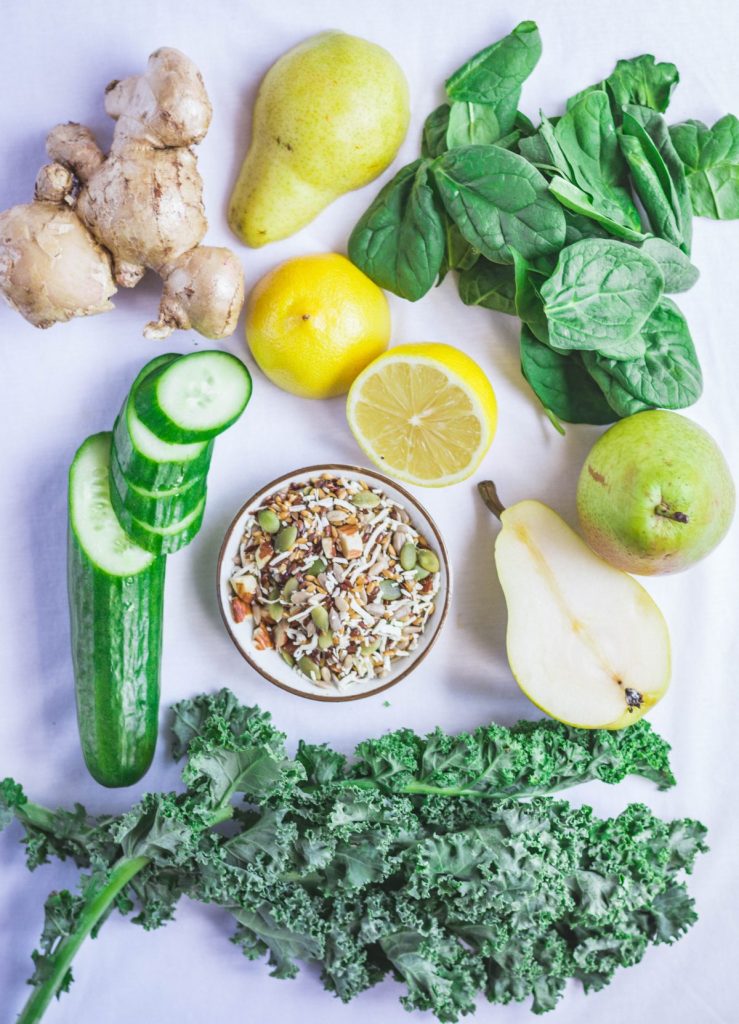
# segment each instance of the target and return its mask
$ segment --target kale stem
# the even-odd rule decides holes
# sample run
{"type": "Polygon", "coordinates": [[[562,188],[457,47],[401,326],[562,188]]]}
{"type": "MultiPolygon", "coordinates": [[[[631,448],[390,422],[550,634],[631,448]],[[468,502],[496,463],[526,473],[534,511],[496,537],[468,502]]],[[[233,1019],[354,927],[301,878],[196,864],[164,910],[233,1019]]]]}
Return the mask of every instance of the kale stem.
{"type": "MultiPolygon", "coordinates": [[[[63,939],[50,958],[52,965],[51,972],[34,990],[17,1019],[15,1024],[38,1024],[53,998],[58,994],[76,953],[84,941],[101,921],[118,895],[133,878],[151,862],[149,856],[123,857],[113,866],[107,883],[89,902],[80,915],[79,922],[74,931],[63,939]]],[[[16,814],[22,823],[26,821],[41,830],[53,831],[52,813],[42,806],[28,802],[16,809],[16,814]]],[[[233,817],[233,806],[222,806],[218,805],[203,826],[205,830],[233,817]]]]}
{"type": "Polygon", "coordinates": [[[75,955],[83,942],[103,917],[119,893],[149,862],[148,856],[121,859],[113,868],[108,882],[90,901],[88,905],[83,911],[76,929],[62,941],[53,956],[53,965],[50,975],[33,991],[15,1024],[35,1024],[40,1020],[52,999],[58,993],[75,955]]]}

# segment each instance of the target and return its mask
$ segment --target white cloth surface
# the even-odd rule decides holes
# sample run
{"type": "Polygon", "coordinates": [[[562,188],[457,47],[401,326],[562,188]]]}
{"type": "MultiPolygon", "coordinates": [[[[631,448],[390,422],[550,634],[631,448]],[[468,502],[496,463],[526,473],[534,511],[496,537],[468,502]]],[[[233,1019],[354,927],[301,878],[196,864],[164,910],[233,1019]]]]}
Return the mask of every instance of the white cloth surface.
{"type": "MultiPolygon", "coordinates": [[[[733,0],[619,0],[529,0],[529,4],[395,0],[283,0],[275,5],[223,0],[129,0],[125,3],[23,1],[0,8],[0,206],[30,200],[48,128],[70,118],[90,125],[107,145],[112,128],[102,109],[103,89],[110,80],[142,71],[148,54],[163,43],[184,49],[201,68],[215,110],[211,131],[197,153],[205,184],[210,243],[231,245],[239,252],[250,287],[265,271],[291,255],[345,249],[347,234],[381,183],[339,199],[297,236],[259,251],[245,250],[228,232],[224,207],[248,138],[250,111],[261,76],[280,54],[310,34],[334,26],[386,45],[406,71],[412,92],[412,126],[393,170],[416,156],[423,117],[442,99],[443,80],[461,61],[529,16],[539,22],[545,54],[523,92],[524,111],[559,113],[566,97],[609,73],[618,58],[649,52],[678,64],[682,78],[668,115],[671,121],[739,113],[736,55],[739,9],[733,0]]],[[[316,404],[280,392],[258,373],[244,345],[242,326],[227,345],[254,369],[255,393],[245,417],[216,443],[204,529],[193,544],[168,562],[162,715],[173,700],[227,684],[246,702],[260,702],[291,740],[327,741],[348,752],[359,739],[401,726],[455,730],[538,715],[513,682],[505,654],[505,607],[491,557],[496,526],[476,496],[474,480],[494,476],[504,502],[539,497],[575,525],[575,483],[598,428],[569,427],[563,439],[548,425],[520,376],[514,320],[461,305],[451,279],[415,305],[391,297],[394,341],[438,340],[460,346],[480,362],[499,394],[500,424],[494,443],[475,479],[447,490],[417,491],[447,538],[455,580],[453,606],[441,640],[420,669],[387,695],[332,707],[299,699],[263,682],[241,659],[222,628],[215,601],[215,562],[223,532],[242,500],[274,476],[311,462],[365,462],[346,425],[342,399],[316,404]]],[[[173,787],[179,779],[163,737],[151,773],[128,791],[105,791],[90,779],[81,760],[74,713],[65,583],[66,471],[81,439],[109,427],[137,369],[159,350],[190,351],[204,339],[181,332],[163,347],[140,336],[158,303],[159,282],[149,278],[133,292],[118,292],[116,312],[39,332],[6,307],[0,308],[0,433],[5,439],[0,508],[0,773],[16,776],[33,799],[55,805],[83,801],[92,812],[127,808],[144,790],[173,787]]],[[[718,551],[687,573],[644,583],[665,612],[673,638],[674,673],[671,691],[650,718],[671,743],[678,786],[665,795],[638,779],[610,788],[594,783],[572,794],[604,814],[617,813],[631,800],[642,800],[663,817],[694,816],[708,824],[711,853],[701,858],[690,884],[701,920],[677,946],[652,948],[639,966],[620,972],[611,986],[587,998],[574,983],[550,1019],[558,1024],[731,1024],[739,1020],[739,873],[737,701],[739,526],[718,551]]],[[[283,983],[270,978],[265,962],[247,962],[228,941],[229,922],[222,911],[184,903],[174,923],[149,935],[115,914],[76,958],[72,991],[48,1009],[47,1024],[203,1024],[274,1019],[305,1024],[397,1024],[410,1019],[398,1003],[399,987],[389,980],[346,1007],[323,990],[314,969],[283,983]]],[[[693,253],[702,278],[678,303],[689,319],[705,375],[705,395],[687,414],[711,432],[738,471],[736,318],[739,224],[697,220],[693,253]]],[[[28,875],[15,826],[0,838],[0,1024],[10,1024],[23,1003],[47,893],[76,881],[76,869],[55,863],[28,875]]],[[[527,1006],[492,1007],[481,1000],[475,1021],[529,1021],[527,1006]]]]}

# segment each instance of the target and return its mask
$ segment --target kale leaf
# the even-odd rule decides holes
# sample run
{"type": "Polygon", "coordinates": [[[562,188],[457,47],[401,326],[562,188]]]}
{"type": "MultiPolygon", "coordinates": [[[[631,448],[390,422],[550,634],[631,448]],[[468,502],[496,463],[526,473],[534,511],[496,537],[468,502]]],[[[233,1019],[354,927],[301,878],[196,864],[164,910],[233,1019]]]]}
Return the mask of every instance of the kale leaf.
{"type": "Polygon", "coordinates": [[[641,774],[663,788],[674,784],[666,745],[643,720],[620,732],[577,730],[553,721],[522,722],[511,728],[493,725],[453,736],[438,729],[423,737],[406,728],[359,744],[352,760],[328,747],[301,743],[294,760],[286,755],[285,738],[259,708],[242,706],[228,690],[174,706],[173,755],[185,758],[185,792],[148,794],[123,816],[91,818],[82,810],[50,812],[30,802],[11,779],[0,784],[0,824],[17,818],[26,830],[31,868],[45,856],[72,857],[85,869],[76,892],[63,891],[48,898],[40,949],[34,953],[33,991],[19,1021],[36,1024],[53,997],[68,989],[75,950],[116,908],[147,929],[170,921],[181,895],[228,910],[234,921],[233,940],[250,959],[266,956],[276,978],[293,978],[302,962],[319,963],[324,985],[346,1002],[390,974],[405,987],[405,1008],[429,1010],[445,1023],[473,1011],[479,993],[494,1002],[529,999],[537,1012],[553,1008],[570,976],[592,989],[606,984],[617,968],[638,961],[650,943],[673,941],[693,923],[696,914],[681,877],[705,848],[703,827],[690,819],[664,823],[638,804],[611,820],[599,821],[588,807],[576,809],[547,795],[594,778],[612,784],[631,774],[641,774]],[[228,835],[215,826],[231,818],[228,835]]]}

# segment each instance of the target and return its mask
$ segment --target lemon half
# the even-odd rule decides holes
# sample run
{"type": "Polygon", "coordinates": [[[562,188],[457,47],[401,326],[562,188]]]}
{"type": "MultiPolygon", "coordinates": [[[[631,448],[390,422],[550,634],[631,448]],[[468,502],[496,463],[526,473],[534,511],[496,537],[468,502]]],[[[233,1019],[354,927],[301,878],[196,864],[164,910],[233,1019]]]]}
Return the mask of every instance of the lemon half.
{"type": "Polygon", "coordinates": [[[391,475],[408,482],[426,486],[445,486],[466,479],[475,471],[491,444],[497,424],[497,405],[493,388],[482,370],[469,356],[452,346],[436,343],[400,345],[377,358],[358,375],[350,389],[347,401],[347,421],[360,447],[375,464],[391,475]]]}

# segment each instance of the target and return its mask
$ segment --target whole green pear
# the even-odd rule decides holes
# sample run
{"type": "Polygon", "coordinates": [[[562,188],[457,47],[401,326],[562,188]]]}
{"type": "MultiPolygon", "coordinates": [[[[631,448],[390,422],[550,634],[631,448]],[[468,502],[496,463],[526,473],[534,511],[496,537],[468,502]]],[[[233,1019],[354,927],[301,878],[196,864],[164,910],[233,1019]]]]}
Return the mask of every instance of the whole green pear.
{"type": "Polygon", "coordinates": [[[268,71],[260,87],[254,108],[251,143],[230,201],[229,222],[235,234],[252,248],[290,236],[308,223],[336,197],[371,182],[392,162],[406,134],[409,120],[408,84],[400,67],[385,49],[363,39],[334,30],[313,36],[283,55],[268,71]]]}
{"type": "Polygon", "coordinates": [[[609,563],[628,572],[645,575],[676,573],[689,567],[714,549],[728,532],[735,509],[735,489],[726,460],[710,434],[686,417],[668,411],[652,410],[641,412],[617,422],[600,437],[587,456],[578,482],[577,505],[583,532],[590,547],[609,563]]]}

